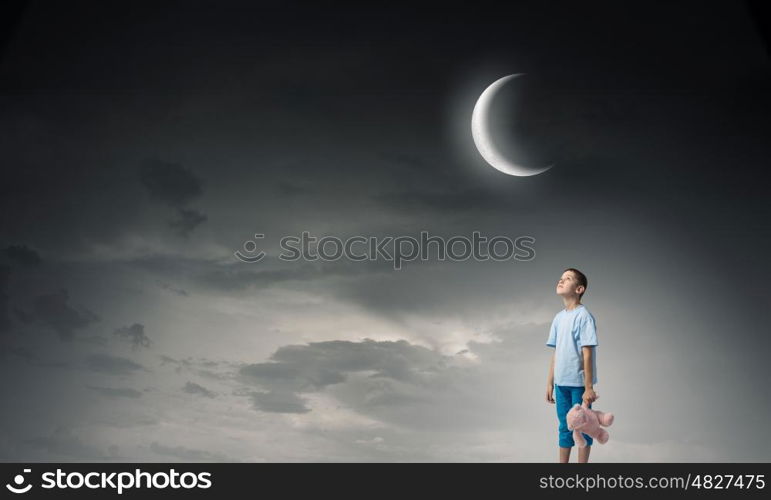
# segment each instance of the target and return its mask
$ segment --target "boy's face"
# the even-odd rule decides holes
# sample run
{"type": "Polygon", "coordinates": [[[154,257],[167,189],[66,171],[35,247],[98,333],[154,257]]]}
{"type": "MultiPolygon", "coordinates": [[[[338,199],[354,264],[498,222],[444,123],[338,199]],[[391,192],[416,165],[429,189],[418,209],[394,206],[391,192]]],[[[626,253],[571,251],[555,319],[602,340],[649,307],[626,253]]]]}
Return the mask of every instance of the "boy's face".
{"type": "Polygon", "coordinates": [[[585,288],[579,284],[573,272],[571,271],[565,271],[557,282],[556,289],[557,295],[564,297],[570,297],[577,296],[584,292],[585,288]]]}

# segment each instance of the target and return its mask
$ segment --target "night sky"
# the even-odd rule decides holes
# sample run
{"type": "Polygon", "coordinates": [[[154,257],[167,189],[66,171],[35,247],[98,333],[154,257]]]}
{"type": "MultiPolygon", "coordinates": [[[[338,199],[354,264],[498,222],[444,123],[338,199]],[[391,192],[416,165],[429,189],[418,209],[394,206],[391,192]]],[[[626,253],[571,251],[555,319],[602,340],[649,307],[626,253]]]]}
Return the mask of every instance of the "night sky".
{"type": "Polygon", "coordinates": [[[5,7],[0,74],[0,383],[0,459],[10,461],[555,461],[558,419],[544,398],[550,351],[545,345],[552,318],[563,306],[553,286],[565,267],[578,267],[589,277],[584,302],[597,320],[598,409],[616,414],[608,444],[592,447],[596,461],[769,461],[771,406],[766,258],[771,252],[769,189],[771,66],[756,2],[534,2],[515,4],[477,1],[424,7],[417,3],[352,4],[199,2],[114,3],[100,2],[17,2],[5,7]],[[535,258],[528,261],[415,261],[396,271],[388,261],[284,262],[278,239],[305,231],[316,237],[438,235],[532,236],[535,258]],[[486,164],[474,147],[469,126],[475,101],[491,82],[512,73],[526,73],[506,86],[495,110],[496,140],[509,158],[526,165],[556,164],[543,174],[525,178],[505,175],[486,164]],[[257,232],[266,259],[251,265],[233,257],[257,232]]]}

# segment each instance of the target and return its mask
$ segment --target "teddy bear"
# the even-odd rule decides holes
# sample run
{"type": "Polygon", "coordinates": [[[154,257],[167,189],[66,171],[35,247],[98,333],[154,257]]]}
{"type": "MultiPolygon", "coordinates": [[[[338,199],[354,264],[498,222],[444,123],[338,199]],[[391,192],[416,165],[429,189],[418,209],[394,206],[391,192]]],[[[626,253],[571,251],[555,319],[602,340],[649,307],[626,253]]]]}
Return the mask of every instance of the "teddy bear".
{"type": "Polygon", "coordinates": [[[586,447],[586,441],[582,435],[584,433],[595,439],[602,444],[606,443],[609,438],[608,432],[600,426],[609,426],[614,422],[614,417],[612,413],[605,413],[600,411],[592,410],[585,403],[581,405],[575,404],[567,414],[568,429],[573,431],[574,440],[581,448],[586,447]]]}

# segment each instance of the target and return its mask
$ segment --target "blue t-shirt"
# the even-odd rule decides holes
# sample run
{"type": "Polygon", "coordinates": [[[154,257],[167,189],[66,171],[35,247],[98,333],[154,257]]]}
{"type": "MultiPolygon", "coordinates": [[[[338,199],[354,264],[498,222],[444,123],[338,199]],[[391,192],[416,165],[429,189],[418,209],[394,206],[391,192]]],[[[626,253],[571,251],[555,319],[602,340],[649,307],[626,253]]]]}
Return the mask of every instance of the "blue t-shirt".
{"type": "MultiPolygon", "coordinates": [[[[596,331],[595,319],[584,305],[580,305],[574,309],[569,311],[565,309],[556,314],[551,326],[549,337],[546,346],[556,347],[556,352],[554,372],[554,381],[555,385],[572,386],[585,386],[583,363],[582,346],[598,346],[596,331]]],[[[596,349],[593,349],[592,364],[593,384],[597,384],[596,349]]]]}

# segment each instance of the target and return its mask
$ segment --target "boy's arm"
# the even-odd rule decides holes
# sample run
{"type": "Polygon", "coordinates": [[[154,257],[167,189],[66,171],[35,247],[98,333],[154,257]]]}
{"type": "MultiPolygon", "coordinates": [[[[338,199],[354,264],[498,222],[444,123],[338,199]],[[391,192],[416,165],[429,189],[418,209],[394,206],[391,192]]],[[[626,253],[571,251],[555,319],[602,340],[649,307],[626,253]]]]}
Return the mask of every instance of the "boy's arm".
{"type": "Polygon", "coordinates": [[[555,403],[553,396],[554,384],[553,380],[554,374],[554,365],[556,353],[556,349],[551,359],[548,375],[547,381],[546,398],[547,402],[551,403],[555,403]]]}
{"type": "Polygon", "coordinates": [[[592,366],[593,346],[582,346],[583,357],[584,379],[585,391],[582,398],[587,405],[595,401],[598,397],[593,389],[593,377],[592,366]]]}

